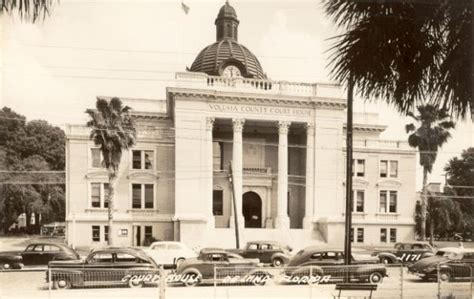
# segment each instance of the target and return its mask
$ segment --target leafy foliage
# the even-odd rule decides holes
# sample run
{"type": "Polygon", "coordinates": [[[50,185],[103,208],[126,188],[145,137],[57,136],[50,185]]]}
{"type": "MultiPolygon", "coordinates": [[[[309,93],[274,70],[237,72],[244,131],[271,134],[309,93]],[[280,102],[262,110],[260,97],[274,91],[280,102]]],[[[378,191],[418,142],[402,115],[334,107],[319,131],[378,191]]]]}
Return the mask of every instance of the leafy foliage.
{"type": "Polygon", "coordinates": [[[26,20],[30,21],[34,23],[41,17],[44,19],[49,15],[53,5],[54,0],[2,0],[1,9],[2,14],[5,12],[12,15],[15,11],[19,15],[22,20],[26,20]]]}
{"type": "Polygon", "coordinates": [[[346,82],[351,76],[360,94],[365,98],[382,98],[393,104],[402,112],[409,112],[417,105],[429,100],[431,104],[444,108],[460,116],[466,116],[473,104],[471,80],[472,76],[472,0],[440,0],[424,1],[410,0],[390,1],[324,0],[325,12],[345,33],[333,38],[333,44],[330,49],[332,74],[335,80],[346,82]]]}
{"type": "MultiPolygon", "coordinates": [[[[43,224],[52,221],[64,221],[65,213],[64,190],[64,174],[60,173],[46,175],[43,171],[57,170],[64,171],[65,139],[64,132],[60,129],[40,120],[27,122],[25,117],[16,113],[9,108],[5,107],[0,110],[0,170],[5,171],[0,176],[0,192],[2,201],[0,203],[0,222],[5,232],[17,219],[24,212],[28,218],[33,212],[38,218],[41,213],[43,224]]],[[[36,231],[40,228],[36,227],[36,231]]]]}
{"type": "Polygon", "coordinates": [[[445,189],[445,193],[455,196],[454,200],[460,205],[463,215],[465,227],[463,229],[464,232],[474,232],[474,146],[463,151],[460,159],[455,157],[450,160],[444,169],[446,171],[448,184],[445,189]]]}
{"type": "Polygon", "coordinates": [[[436,159],[438,150],[451,136],[449,130],[454,128],[455,124],[450,120],[447,111],[443,109],[439,110],[434,105],[426,105],[422,106],[417,106],[419,115],[415,115],[412,113],[408,113],[408,115],[421,124],[417,129],[413,123],[406,125],[406,133],[414,132],[408,136],[409,145],[418,149],[420,153],[420,165],[424,167],[429,173],[431,173],[433,165],[436,159]]]}

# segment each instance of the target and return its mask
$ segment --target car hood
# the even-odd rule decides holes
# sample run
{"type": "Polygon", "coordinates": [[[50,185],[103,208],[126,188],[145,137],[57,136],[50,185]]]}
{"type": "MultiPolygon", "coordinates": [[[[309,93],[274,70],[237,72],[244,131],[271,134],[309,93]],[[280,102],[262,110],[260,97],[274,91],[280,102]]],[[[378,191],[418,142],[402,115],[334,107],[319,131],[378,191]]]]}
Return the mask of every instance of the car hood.
{"type": "Polygon", "coordinates": [[[415,272],[420,272],[429,267],[435,267],[439,263],[445,262],[451,260],[447,257],[441,256],[435,256],[428,257],[420,260],[415,263],[409,267],[409,270],[415,272]]]}
{"type": "Polygon", "coordinates": [[[4,256],[17,255],[21,255],[23,251],[2,251],[4,252],[0,252],[0,256],[4,256]]]}

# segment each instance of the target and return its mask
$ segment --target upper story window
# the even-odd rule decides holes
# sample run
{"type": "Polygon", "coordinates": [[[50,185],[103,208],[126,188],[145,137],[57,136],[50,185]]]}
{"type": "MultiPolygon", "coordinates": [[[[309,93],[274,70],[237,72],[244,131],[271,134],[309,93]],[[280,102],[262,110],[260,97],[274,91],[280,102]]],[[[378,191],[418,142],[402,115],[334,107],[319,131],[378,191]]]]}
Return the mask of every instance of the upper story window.
{"type": "Polygon", "coordinates": [[[397,241],[397,229],[395,228],[391,228],[390,231],[390,242],[392,243],[396,243],[397,241]]]}
{"type": "Polygon", "coordinates": [[[386,243],[387,241],[387,229],[385,228],[381,228],[380,231],[380,242],[382,243],[386,243]]]}
{"type": "Polygon", "coordinates": [[[90,199],[91,207],[94,208],[108,208],[108,202],[109,184],[107,183],[90,183],[90,199]]]}
{"type": "Polygon", "coordinates": [[[397,191],[392,191],[382,190],[381,192],[380,190],[379,203],[379,212],[382,213],[397,213],[397,191]]]}
{"type": "Polygon", "coordinates": [[[103,160],[101,150],[98,148],[91,148],[90,150],[91,156],[90,154],[91,160],[91,164],[89,165],[93,168],[102,168],[103,166],[102,164],[103,160]]]}
{"type": "Polygon", "coordinates": [[[355,176],[360,177],[364,177],[365,175],[365,160],[363,159],[354,159],[352,163],[353,172],[352,175],[355,176]]]}
{"type": "Polygon", "coordinates": [[[135,209],[153,209],[154,207],[154,184],[132,184],[132,208],[135,209]]]}
{"type": "Polygon", "coordinates": [[[154,169],[154,151],[152,150],[132,150],[132,169],[144,169],[149,170],[154,169]]]}
{"type": "Polygon", "coordinates": [[[222,216],[223,214],[223,190],[213,190],[213,215],[216,216],[222,216]]]}
{"type": "Polygon", "coordinates": [[[397,178],[398,176],[398,161],[392,160],[381,160],[380,163],[380,177],[382,178],[386,178],[388,177],[393,178],[397,178]]]}
{"type": "Polygon", "coordinates": [[[353,200],[355,200],[355,204],[354,201],[352,207],[353,212],[364,212],[365,200],[365,194],[364,190],[354,190],[353,200]]]}

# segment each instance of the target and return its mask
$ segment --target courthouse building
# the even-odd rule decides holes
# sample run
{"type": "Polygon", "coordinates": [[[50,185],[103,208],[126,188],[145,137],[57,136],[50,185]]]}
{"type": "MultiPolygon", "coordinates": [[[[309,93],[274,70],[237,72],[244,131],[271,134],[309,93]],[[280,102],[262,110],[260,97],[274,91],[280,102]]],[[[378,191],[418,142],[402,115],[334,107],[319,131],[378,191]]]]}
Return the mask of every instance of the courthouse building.
{"type": "MultiPolygon", "coordinates": [[[[166,99],[132,99],[113,94],[132,107],[138,134],[137,144],[123,154],[115,197],[114,234],[117,245],[139,246],[148,238],[183,241],[189,245],[231,247],[235,245],[235,216],[239,225],[242,241],[261,239],[282,241],[296,247],[312,244],[328,244],[342,247],[344,236],[345,186],[345,143],[346,99],[340,86],[332,84],[313,84],[270,80],[255,55],[238,41],[239,20],[233,7],[227,3],[220,9],[216,21],[216,41],[201,51],[188,71],[177,73],[175,83],[166,89],[166,99]],[[232,196],[236,198],[236,213],[233,212],[232,196]],[[232,183],[230,179],[230,166],[233,173],[232,183]]],[[[414,239],[415,175],[416,155],[405,141],[382,140],[379,135],[386,128],[378,123],[377,114],[355,114],[354,121],[353,241],[355,245],[388,243],[414,239]]],[[[107,171],[101,167],[100,152],[89,139],[90,128],[71,124],[67,129],[66,163],[67,167],[67,242],[76,246],[105,246],[107,237],[107,171]]]]}

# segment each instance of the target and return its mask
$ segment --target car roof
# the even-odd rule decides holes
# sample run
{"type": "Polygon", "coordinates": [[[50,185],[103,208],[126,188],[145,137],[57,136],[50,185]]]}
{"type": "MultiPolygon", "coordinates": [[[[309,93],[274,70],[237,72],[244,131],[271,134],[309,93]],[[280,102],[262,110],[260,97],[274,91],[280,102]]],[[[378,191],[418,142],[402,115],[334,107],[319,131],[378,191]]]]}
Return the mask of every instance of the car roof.
{"type": "Polygon", "coordinates": [[[247,242],[247,244],[254,243],[258,243],[273,244],[281,245],[281,243],[277,241],[261,240],[254,240],[256,241],[251,241],[247,242]]]}
{"type": "Polygon", "coordinates": [[[416,241],[412,242],[399,242],[395,243],[395,245],[394,246],[402,244],[415,245],[415,244],[418,245],[428,245],[432,246],[428,243],[430,242],[420,241],[416,241]]]}
{"type": "Polygon", "coordinates": [[[41,242],[35,241],[30,243],[29,244],[28,242],[27,247],[31,245],[54,245],[60,247],[64,249],[71,250],[71,248],[64,244],[60,243],[51,242],[45,241],[47,242],[41,242]]]}
{"type": "Polygon", "coordinates": [[[166,244],[164,245],[173,244],[181,244],[179,245],[183,244],[182,242],[174,241],[158,241],[151,243],[150,246],[161,244],[166,244]]]}
{"type": "Polygon", "coordinates": [[[209,254],[216,253],[227,254],[227,253],[224,249],[220,248],[216,248],[208,247],[210,248],[205,248],[201,249],[200,254],[209,254]]]}

